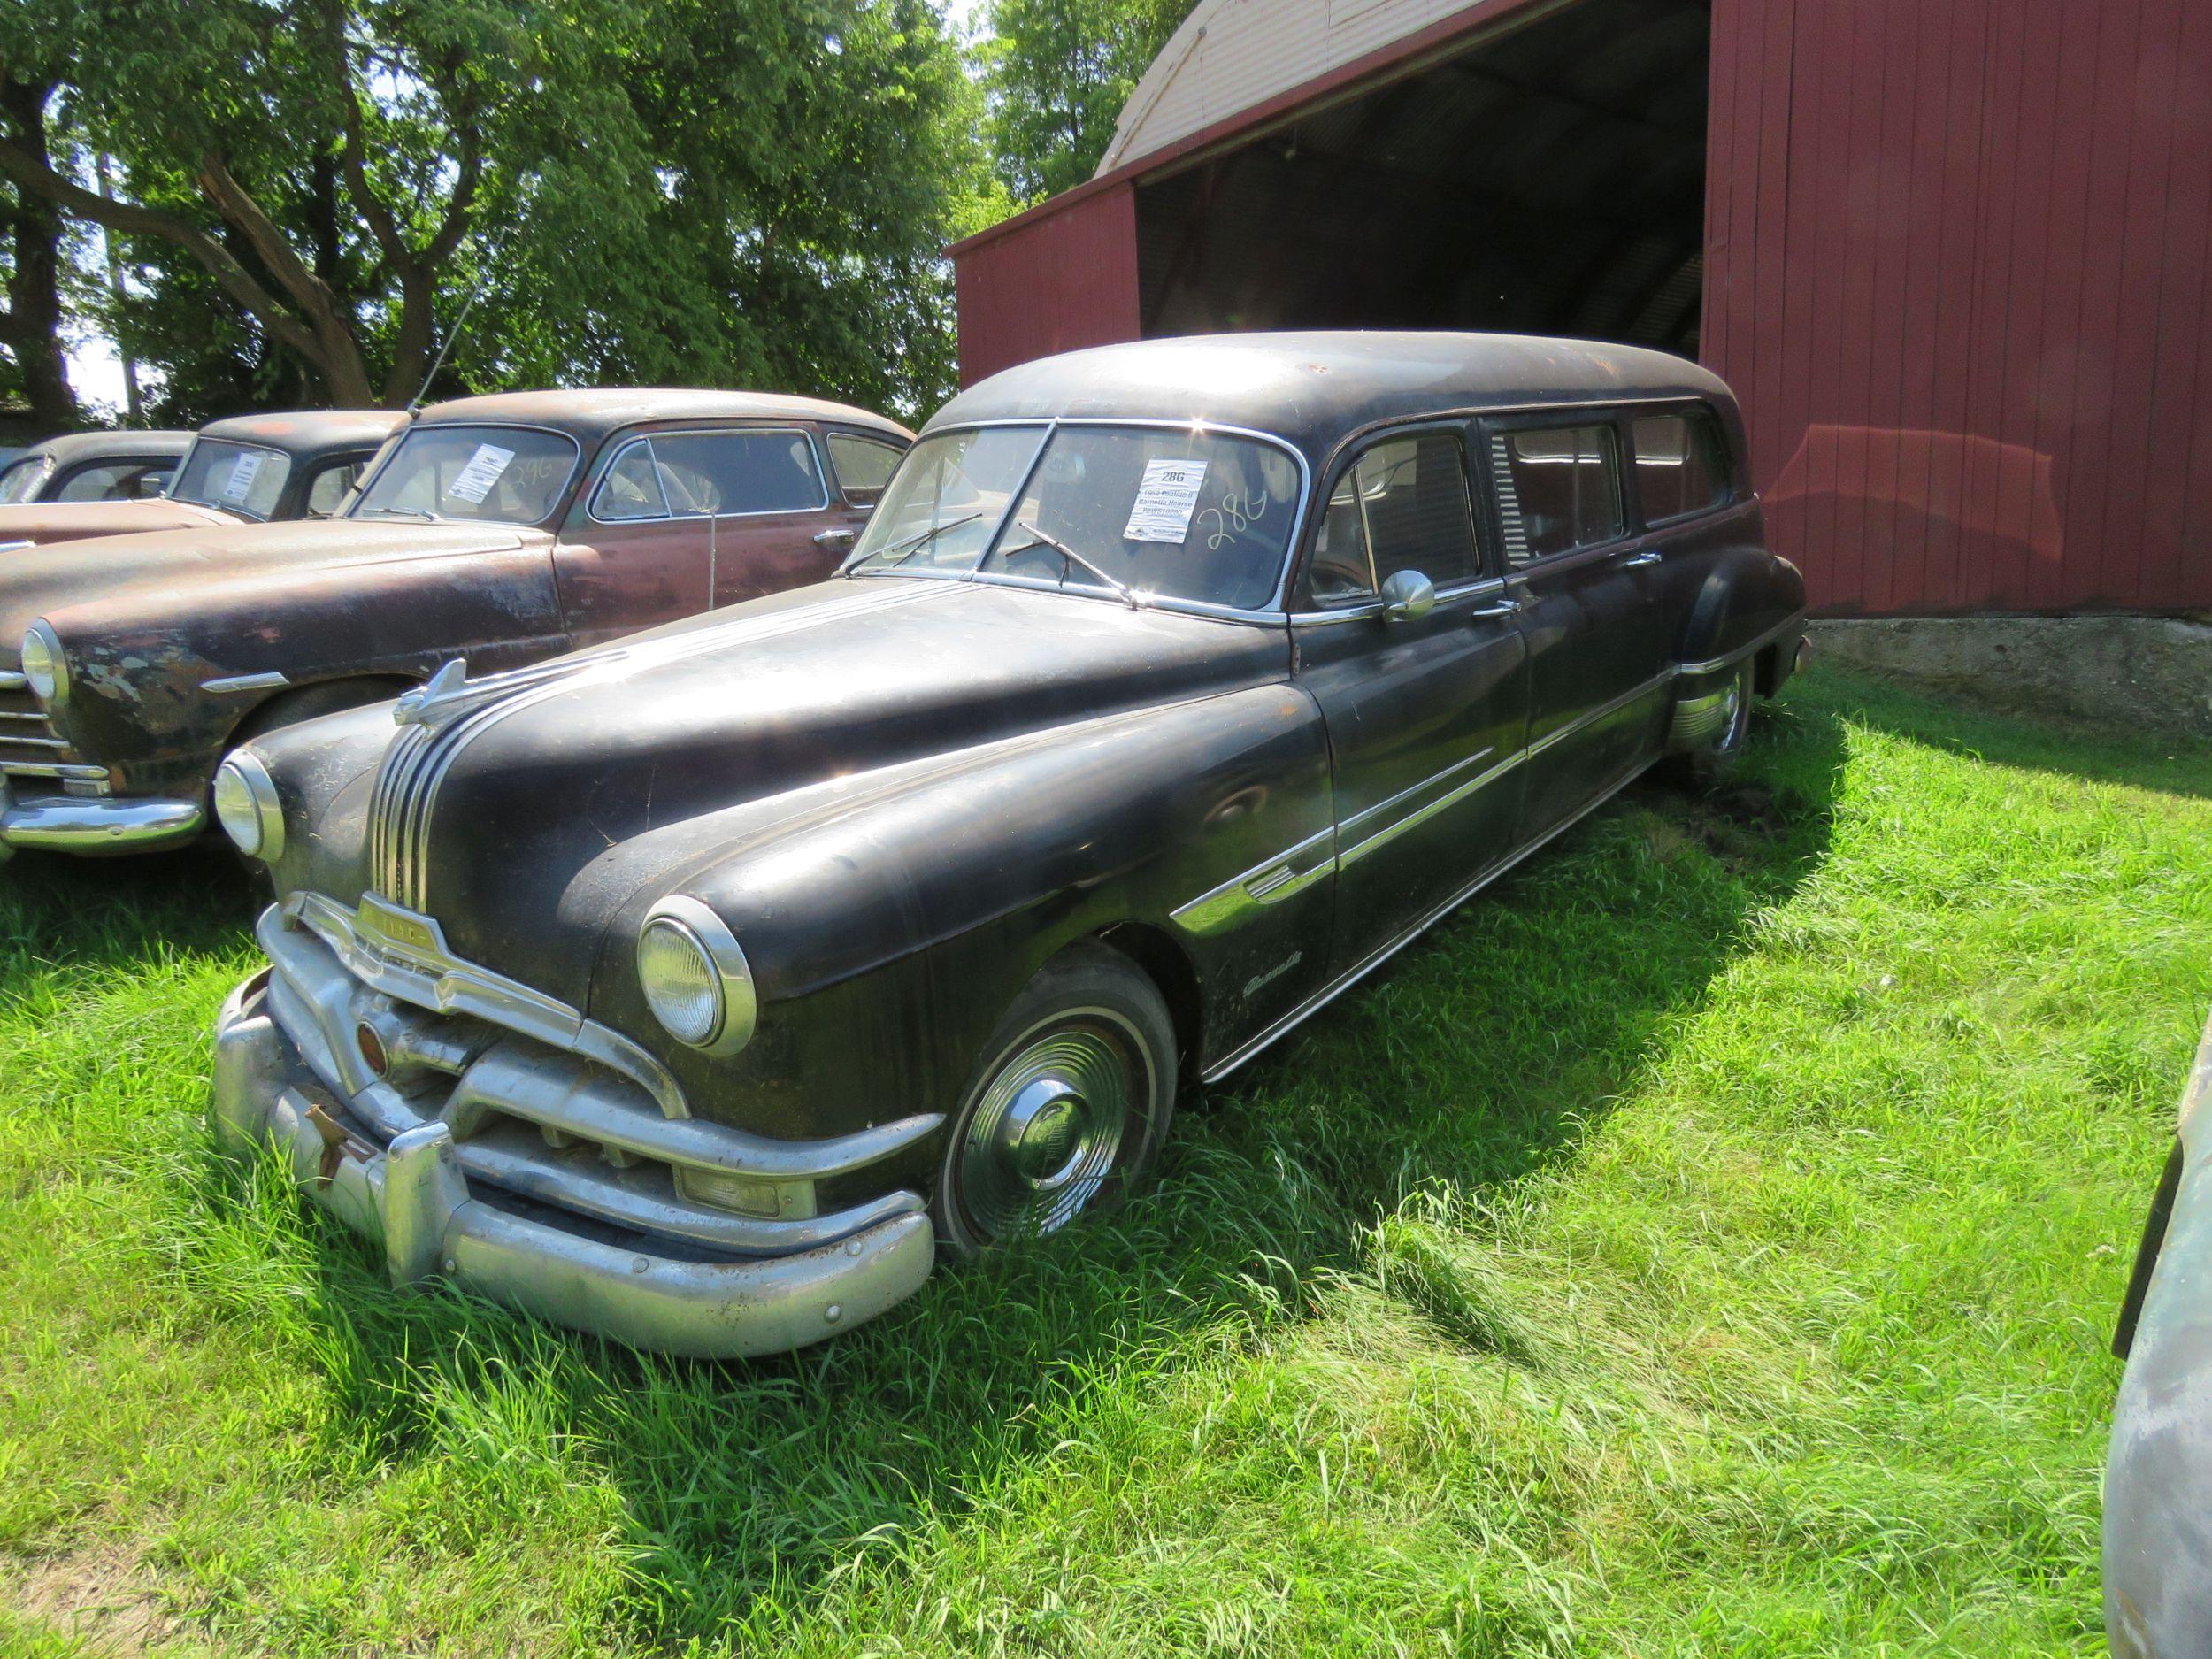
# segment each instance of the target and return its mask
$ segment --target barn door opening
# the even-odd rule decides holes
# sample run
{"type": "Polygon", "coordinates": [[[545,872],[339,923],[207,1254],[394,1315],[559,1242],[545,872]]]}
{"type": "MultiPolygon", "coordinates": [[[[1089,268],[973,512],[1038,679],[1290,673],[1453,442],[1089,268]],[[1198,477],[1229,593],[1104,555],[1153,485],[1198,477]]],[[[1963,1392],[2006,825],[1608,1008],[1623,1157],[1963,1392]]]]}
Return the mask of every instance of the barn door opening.
{"type": "Polygon", "coordinates": [[[1511,27],[1137,189],[1141,324],[1148,337],[1224,330],[1340,327],[1457,328],[1571,334],[1650,345],[1695,356],[1701,317],[1710,0],[1568,0],[1511,27]]]}

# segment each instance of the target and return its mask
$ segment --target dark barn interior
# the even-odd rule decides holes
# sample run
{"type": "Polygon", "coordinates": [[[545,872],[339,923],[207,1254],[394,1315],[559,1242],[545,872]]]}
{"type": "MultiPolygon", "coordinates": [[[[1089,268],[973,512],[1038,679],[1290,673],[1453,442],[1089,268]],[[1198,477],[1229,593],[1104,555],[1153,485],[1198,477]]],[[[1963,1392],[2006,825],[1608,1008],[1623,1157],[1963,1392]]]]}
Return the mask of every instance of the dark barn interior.
{"type": "Polygon", "coordinates": [[[1532,20],[1137,190],[1141,331],[1149,336],[1213,330],[1348,326],[1494,329],[1601,337],[1697,355],[1701,298],[1710,0],[1574,0],[1532,20]]]}

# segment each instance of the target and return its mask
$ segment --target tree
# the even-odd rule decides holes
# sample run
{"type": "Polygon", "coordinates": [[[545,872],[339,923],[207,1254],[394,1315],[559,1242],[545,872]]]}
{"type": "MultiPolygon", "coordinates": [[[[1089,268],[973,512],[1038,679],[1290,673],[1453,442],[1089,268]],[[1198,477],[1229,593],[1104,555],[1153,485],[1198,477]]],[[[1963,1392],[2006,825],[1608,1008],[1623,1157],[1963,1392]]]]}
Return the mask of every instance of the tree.
{"type": "Polygon", "coordinates": [[[1192,0],[992,0],[987,14],[988,34],[975,50],[990,103],[986,129],[997,173],[1018,205],[1071,188],[1091,176],[1110,140],[1122,109],[1141,75],[1191,9],[1192,0]]]}
{"type": "MultiPolygon", "coordinates": [[[[331,402],[399,404],[413,396],[463,306],[475,303],[444,380],[465,388],[573,378],[760,380],[916,403],[933,395],[949,360],[933,258],[975,164],[958,54],[925,0],[597,0],[586,9],[534,0],[44,0],[0,19],[0,72],[35,60],[67,62],[70,117],[125,167],[123,200],[105,200],[65,165],[0,132],[0,173],[21,191],[124,235],[155,296],[199,290],[217,320],[262,337],[248,357],[270,373],[296,360],[331,402]]],[[[161,307],[118,305],[117,327],[161,328],[161,307]]]]}
{"type": "MultiPolygon", "coordinates": [[[[63,341],[65,227],[62,215],[50,202],[19,189],[0,196],[0,238],[4,238],[7,304],[0,318],[0,348],[6,349],[10,390],[27,411],[30,428],[42,434],[76,424],[80,412],[68,380],[63,341]]],[[[48,80],[21,81],[0,72],[0,133],[35,157],[48,151],[48,108],[55,86],[48,80]]]]}

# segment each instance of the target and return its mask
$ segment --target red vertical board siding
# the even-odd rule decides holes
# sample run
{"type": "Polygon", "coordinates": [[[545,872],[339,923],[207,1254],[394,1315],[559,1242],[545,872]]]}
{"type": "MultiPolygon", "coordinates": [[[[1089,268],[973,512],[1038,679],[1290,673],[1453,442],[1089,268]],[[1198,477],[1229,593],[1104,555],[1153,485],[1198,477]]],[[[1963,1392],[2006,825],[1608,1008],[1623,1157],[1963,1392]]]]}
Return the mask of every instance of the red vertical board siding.
{"type": "Polygon", "coordinates": [[[2212,528],[2200,495],[2191,525],[2191,479],[2212,480],[2212,422],[2199,403],[2199,388],[2212,383],[2212,342],[2202,326],[2207,293],[2204,273],[2212,240],[2212,8],[2185,4],[2167,9],[2178,12],[2170,36],[2147,28],[2151,51],[2167,50],[2172,65],[2170,151],[2158,288],[2148,312],[2155,353],[2153,391],[2146,414],[2139,510],[2143,557],[2137,596],[2139,603],[2162,603],[2155,596],[2178,593],[2184,604],[2212,606],[2212,528]],[[2198,446],[2193,468],[2190,453],[2193,435],[2198,446]]]}
{"type": "Polygon", "coordinates": [[[1832,612],[1901,613],[2012,610],[2192,609],[2212,603],[2212,7],[2185,0],[1715,0],[1709,137],[1705,356],[1742,396],[1776,541],[1805,568],[1816,606],[1832,612]]]}
{"type": "Polygon", "coordinates": [[[964,387],[1018,363],[1058,352],[1138,338],[1140,328],[1134,186],[1125,184],[1073,202],[1064,211],[1046,214],[1004,234],[963,250],[956,261],[956,296],[959,325],[960,375],[964,387]]]}

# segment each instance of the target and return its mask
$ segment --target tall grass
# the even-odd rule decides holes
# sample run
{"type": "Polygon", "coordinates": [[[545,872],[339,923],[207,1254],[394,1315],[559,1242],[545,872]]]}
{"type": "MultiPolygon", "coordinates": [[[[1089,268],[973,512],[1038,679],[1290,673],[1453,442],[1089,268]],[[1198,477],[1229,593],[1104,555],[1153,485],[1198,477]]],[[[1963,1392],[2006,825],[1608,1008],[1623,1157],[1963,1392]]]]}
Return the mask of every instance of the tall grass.
{"type": "Polygon", "coordinates": [[[1711,798],[1640,787],[1227,1086],[1187,1104],[1157,1188],[1118,1214],[975,1271],[945,1273],[889,1318],[797,1357],[739,1366],[646,1359],[447,1295],[397,1297],[359,1242],[281,1189],[217,1164],[201,1126],[207,1020],[250,960],[246,882],[217,856],[89,867],[19,861],[0,876],[0,1643],[25,1652],[1071,1654],[1839,1655],[2098,1652],[2096,1479],[2116,1368],[2103,1346],[2212,975],[2212,757],[1958,713],[1833,674],[1814,675],[1758,728],[1750,779],[1711,798]]]}

